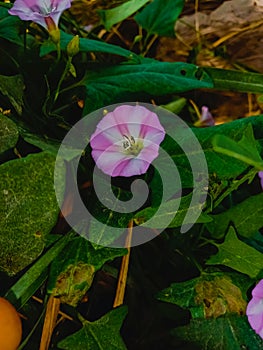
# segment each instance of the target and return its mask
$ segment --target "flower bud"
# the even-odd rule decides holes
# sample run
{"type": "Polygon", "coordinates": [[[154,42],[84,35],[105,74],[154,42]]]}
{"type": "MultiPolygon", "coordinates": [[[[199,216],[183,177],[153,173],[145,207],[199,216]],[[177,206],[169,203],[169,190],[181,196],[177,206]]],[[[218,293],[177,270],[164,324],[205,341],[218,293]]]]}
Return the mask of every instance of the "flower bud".
{"type": "Polygon", "coordinates": [[[79,37],[77,34],[76,37],[75,35],[69,43],[68,42],[67,49],[67,53],[69,57],[72,57],[78,54],[79,50],[79,37]]]}

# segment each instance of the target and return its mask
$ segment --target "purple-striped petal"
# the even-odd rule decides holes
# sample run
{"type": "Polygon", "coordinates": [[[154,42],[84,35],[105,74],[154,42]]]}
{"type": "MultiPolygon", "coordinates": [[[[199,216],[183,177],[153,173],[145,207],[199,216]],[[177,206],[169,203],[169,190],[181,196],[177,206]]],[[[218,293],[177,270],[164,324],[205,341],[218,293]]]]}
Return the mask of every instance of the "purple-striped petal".
{"type": "Polygon", "coordinates": [[[157,115],[146,108],[138,105],[134,106],[126,105],[118,106],[114,111],[107,113],[98,124],[97,127],[90,140],[90,144],[92,148],[92,156],[95,161],[97,166],[105,173],[111,176],[123,176],[127,177],[135,175],[140,175],[146,172],[154,159],[158,156],[159,146],[165,136],[165,131],[160,123],[157,115]]]}
{"type": "Polygon", "coordinates": [[[263,191],[263,171],[259,171],[258,173],[259,179],[260,177],[261,187],[263,191]]]}
{"type": "Polygon", "coordinates": [[[9,14],[18,16],[22,20],[27,20],[32,21],[42,26],[47,29],[48,29],[45,19],[47,17],[51,17],[57,27],[61,15],[64,10],[68,9],[71,5],[71,0],[16,0],[12,8],[9,10],[9,14]]]}
{"type": "Polygon", "coordinates": [[[263,278],[255,287],[252,292],[252,298],[248,304],[247,306],[246,313],[249,322],[252,329],[254,329],[257,334],[261,336],[262,340],[263,338],[263,278]]]}

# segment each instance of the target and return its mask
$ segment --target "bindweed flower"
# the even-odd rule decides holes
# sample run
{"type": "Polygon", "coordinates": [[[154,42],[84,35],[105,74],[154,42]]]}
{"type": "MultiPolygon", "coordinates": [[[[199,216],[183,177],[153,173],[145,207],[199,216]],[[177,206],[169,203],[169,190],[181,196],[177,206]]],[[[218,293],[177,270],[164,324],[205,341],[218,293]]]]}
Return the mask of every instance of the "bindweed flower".
{"type": "Polygon", "coordinates": [[[71,0],[16,0],[12,8],[9,10],[9,14],[18,16],[22,20],[27,20],[32,21],[42,26],[50,32],[51,32],[57,29],[59,20],[61,15],[64,10],[68,9],[71,5],[71,0]]]}
{"type": "Polygon", "coordinates": [[[263,278],[255,287],[252,292],[252,298],[248,304],[247,307],[246,312],[250,325],[261,338],[263,339],[263,278]]]}
{"type": "Polygon", "coordinates": [[[260,179],[262,189],[263,191],[263,171],[259,171],[258,174],[258,175],[260,179]]]}
{"type": "Polygon", "coordinates": [[[165,137],[165,133],[164,129],[160,123],[157,115],[144,107],[138,105],[134,106],[128,105],[123,105],[118,107],[112,112],[107,113],[98,124],[96,129],[91,138],[90,142],[92,149],[92,156],[96,163],[97,167],[110,176],[121,176],[128,177],[145,173],[154,159],[158,156],[159,146],[165,137]]]}
{"type": "Polygon", "coordinates": [[[215,125],[215,121],[207,106],[202,106],[201,111],[201,116],[199,121],[197,122],[198,126],[204,127],[209,126],[213,126],[215,125]]]}
{"type": "Polygon", "coordinates": [[[214,119],[207,106],[202,106],[202,110],[201,108],[202,114],[201,112],[201,117],[200,121],[203,126],[211,126],[215,125],[215,123],[214,119]]]}
{"type": "Polygon", "coordinates": [[[198,120],[193,124],[197,127],[204,127],[213,126],[215,125],[215,121],[207,106],[202,106],[201,110],[201,114],[199,120],[198,120]]]}

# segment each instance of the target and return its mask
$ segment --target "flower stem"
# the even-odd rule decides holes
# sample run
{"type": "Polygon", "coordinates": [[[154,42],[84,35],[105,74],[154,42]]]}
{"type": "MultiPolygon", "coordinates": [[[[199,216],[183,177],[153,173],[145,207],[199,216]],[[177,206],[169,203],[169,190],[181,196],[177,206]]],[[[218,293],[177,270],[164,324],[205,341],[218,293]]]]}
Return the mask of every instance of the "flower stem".
{"type": "Polygon", "coordinates": [[[56,91],[55,90],[54,103],[55,103],[59,95],[60,91],[60,89],[61,85],[65,78],[70,68],[71,62],[72,62],[72,58],[70,56],[67,61],[66,67],[65,68],[58,83],[56,91]]]}
{"type": "Polygon", "coordinates": [[[57,46],[57,57],[56,62],[58,63],[60,61],[61,57],[61,48],[60,43],[61,42],[57,43],[56,48],[57,46]]]}

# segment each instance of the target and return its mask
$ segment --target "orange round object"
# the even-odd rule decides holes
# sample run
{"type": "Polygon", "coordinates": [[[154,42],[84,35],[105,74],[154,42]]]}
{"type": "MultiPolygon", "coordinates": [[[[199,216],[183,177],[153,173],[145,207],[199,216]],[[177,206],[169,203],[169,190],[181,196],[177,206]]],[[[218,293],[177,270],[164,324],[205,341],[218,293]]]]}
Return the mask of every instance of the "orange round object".
{"type": "Polygon", "coordinates": [[[0,350],[17,350],[18,347],[21,341],[22,335],[22,327],[21,320],[16,310],[12,304],[4,298],[0,297],[0,350]]]}

